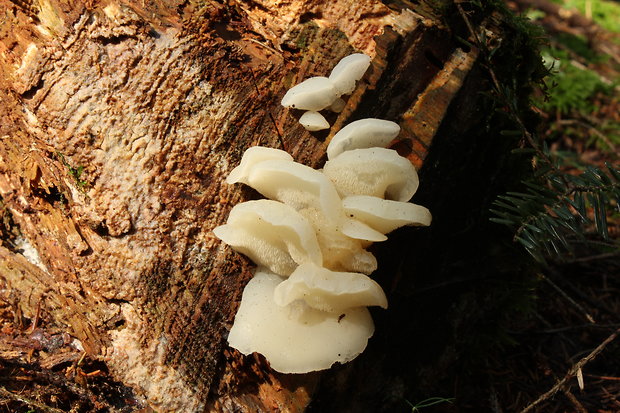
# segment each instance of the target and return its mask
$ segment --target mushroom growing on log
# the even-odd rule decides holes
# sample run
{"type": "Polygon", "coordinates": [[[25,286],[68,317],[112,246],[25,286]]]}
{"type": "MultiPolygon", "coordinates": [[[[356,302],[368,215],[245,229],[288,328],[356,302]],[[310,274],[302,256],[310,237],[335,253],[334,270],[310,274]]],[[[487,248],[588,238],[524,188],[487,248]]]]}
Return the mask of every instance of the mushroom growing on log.
{"type": "Polygon", "coordinates": [[[213,3],[203,2],[94,0],[70,5],[65,0],[0,1],[5,17],[0,25],[0,199],[25,240],[38,252],[40,263],[8,245],[0,246],[0,279],[17,294],[24,316],[33,317],[41,303],[50,320],[80,342],[86,354],[105,363],[114,377],[143,397],[144,403],[160,411],[302,411],[311,399],[319,375],[287,376],[270,371],[259,358],[245,357],[229,349],[225,341],[253,265],[212,237],[212,229],[224,223],[232,206],[255,196],[251,191],[224,181],[248,147],[258,145],[287,150],[297,162],[321,168],[329,137],[311,134],[298,123],[299,111],[279,106],[285,91],[306,78],[327,73],[341,58],[357,51],[372,57],[372,64],[339,113],[326,114],[334,132],[353,120],[370,117],[388,119],[400,124],[403,154],[419,169],[449,106],[476,61],[479,51],[457,45],[437,16],[417,14],[415,5],[403,1],[390,8],[376,0],[336,0],[323,4],[306,0],[213,3]]]}

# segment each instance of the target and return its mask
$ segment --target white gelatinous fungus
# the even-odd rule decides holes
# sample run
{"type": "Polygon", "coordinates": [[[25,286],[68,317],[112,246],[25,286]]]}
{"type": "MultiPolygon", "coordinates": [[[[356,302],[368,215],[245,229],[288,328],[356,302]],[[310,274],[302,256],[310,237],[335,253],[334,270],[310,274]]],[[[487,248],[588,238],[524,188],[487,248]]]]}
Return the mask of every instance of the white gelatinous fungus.
{"type": "Polygon", "coordinates": [[[278,149],[259,146],[255,146],[247,149],[243,155],[240,164],[232,170],[226,180],[227,184],[231,184],[241,182],[247,184],[247,177],[251,169],[258,163],[267,160],[275,160],[275,159],[293,162],[293,157],[288,153],[278,149]]]}
{"type": "Polygon", "coordinates": [[[325,77],[311,77],[288,90],[281,102],[282,106],[305,110],[318,111],[330,106],[339,95],[336,89],[330,80],[325,77]]]}
{"type": "Polygon", "coordinates": [[[395,122],[379,119],[371,118],[367,118],[352,122],[344,127],[337,133],[332,138],[327,148],[328,159],[333,159],[345,151],[356,149],[376,147],[387,147],[392,140],[397,137],[400,131],[400,126],[395,122]]]}
{"type": "Polygon", "coordinates": [[[417,173],[411,163],[405,158],[400,156],[396,151],[383,148],[367,148],[363,149],[356,149],[344,152],[335,158],[327,161],[322,171],[333,182],[339,194],[343,197],[355,195],[365,195],[405,202],[411,198],[417,189],[419,184],[417,173]]]}
{"type": "Polygon", "coordinates": [[[302,164],[280,160],[269,160],[258,163],[251,169],[247,179],[247,184],[268,198],[277,200],[291,206],[300,212],[304,210],[318,210],[327,221],[336,226],[343,215],[341,200],[333,184],[323,173],[302,164]]]}
{"type": "Polygon", "coordinates": [[[388,233],[402,226],[409,225],[413,225],[426,226],[430,225],[432,219],[430,211],[426,207],[411,203],[386,200],[370,196],[351,196],[343,199],[343,205],[346,215],[364,223],[384,234],[388,233]]]}
{"type": "Polygon", "coordinates": [[[341,222],[340,227],[343,234],[354,239],[372,242],[381,242],[387,240],[387,237],[382,233],[374,229],[369,225],[363,221],[355,219],[351,219],[351,217],[345,217],[341,222]]]}
{"type": "MultiPolygon", "coordinates": [[[[373,254],[364,249],[365,243],[361,240],[345,235],[339,226],[335,226],[327,221],[322,215],[310,210],[306,210],[301,212],[311,223],[315,230],[323,256],[323,266],[336,271],[359,272],[366,274],[370,274],[377,269],[377,261],[373,254]]],[[[383,234],[376,232],[380,237],[383,234]]]]}
{"type": "MultiPolygon", "coordinates": [[[[369,274],[377,268],[376,258],[366,250],[360,240],[373,242],[384,241],[387,237],[362,222],[356,222],[345,216],[340,197],[333,183],[322,173],[307,166],[286,160],[276,160],[261,161],[248,169],[243,181],[266,197],[274,199],[292,207],[308,220],[313,227],[322,252],[325,266],[335,270],[351,271],[369,274]]],[[[240,230],[243,236],[239,235],[243,240],[250,239],[250,235],[240,230]]],[[[243,253],[251,257],[250,251],[243,253]]],[[[278,274],[286,274],[282,269],[278,274]]],[[[236,248],[241,252],[242,245],[236,248]]]]}
{"type": "Polygon", "coordinates": [[[345,363],[353,359],[363,351],[374,331],[374,325],[366,307],[351,308],[340,313],[330,313],[313,309],[299,302],[283,307],[274,302],[274,290],[284,280],[275,274],[259,271],[244,289],[241,304],[228,337],[229,345],[246,355],[257,352],[265,356],[274,370],[284,373],[303,373],[330,368],[336,362],[345,363]]]}
{"type": "Polygon", "coordinates": [[[300,117],[299,122],[306,130],[311,131],[317,131],[321,130],[328,129],[330,126],[326,119],[319,112],[313,111],[307,111],[300,117]]]}
{"type": "Polygon", "coordinates": [[[340,60],[338,64],[332,69],[329,79],[340,95],[345,94],[351,94],[355,88],[356,82],[361,79],[368,68],[371,60],[369,56],[360,53],[356,53],[347,56],[340,60]]]}
{"type": "Polygon", "coordinates": [[[274,295],[275,303],[281,306],[286,306],[297,300],[302,300],[309,306],[317,310],[340,313],[347,309],[357,307],[376,306],[387,308],[387,299],[383,290],[376,282],[364,274],[348,272],[334,272],[311,263],[300,264],[290,277],[275,288],[274,295]]]}
{"type": "MultiPolygon", "coordinates": [[[[367,276],[377,268],[376,257],[364,248],[374,242],[387,240],[385,234],[403,225],[430,225],[431,215],[427,208],[406,202],[413,196],[419,185],[417,173],[411,163],[395,151],[384,148],[398,135],[400,128],[396,123],[378,119],[362,119],[348,125],[335,135],[327,149],[328,161],[321,172],[295,162],[287,152],[257,146],[247,150],[240,163],[227,178],[228,183],[243,182],[272,200],[252,201],[240,204],[232,209],[226,224],[213,229],[215,235],[262,266],[244,290],[241,303],[228,339],[230,345],[246,355],[257,352],[265,356],[274,370],[285,373],[305,373],[329,368],[336,362],[344,363],[353,359],[364,350],[375,329],[367,306],[387,307],[387,298],[379,285],[367,276]],[[286,280],[278,275],[291,276],[286,280]]],[[[328,107],[339,113],[346,103],[338,96],[351,93],[369,66],[370,58],[362,54],[354,54],[341,60],[328,77],[310,78],[289,90],[281,101],[283,106],[309,111],[301,115],[300,122],[307,130],[314,131],[329,128],[329,124],[318,111],[328,107]]]]}
{"type": "Polygon", "coordinates": [[[289,275],[300,264],[311,261],[317,265],[322,265],[322,254],[313,228],[307,220],[291,207],[276,201],[268,200],[258,200],[237,204],[231,211],[226,225],[216,227],[213,232],[217,237],[228,244],[237,251],[247,256],[256,263],[263,266],[280,275],[289,275]]]}
{"type": "Polygon", "coordinates": [[[333,112],[335,113],[339,113],[343,110],[346,105],[346,102],[341,98],[337,98],[329,107],[328,109],[333,112]]]}

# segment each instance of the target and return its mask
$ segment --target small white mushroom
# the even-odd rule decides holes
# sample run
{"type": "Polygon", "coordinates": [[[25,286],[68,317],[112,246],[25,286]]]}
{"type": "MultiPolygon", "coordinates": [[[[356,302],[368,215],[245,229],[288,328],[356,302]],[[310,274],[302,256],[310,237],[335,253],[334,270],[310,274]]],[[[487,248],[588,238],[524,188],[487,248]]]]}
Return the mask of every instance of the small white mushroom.
{"type": "Polygon", "coordinates": [[[268,160],[257,164],[251,169],[246,183],[266,197],[280,201],[293,207],[298,211],[307,210],[316,210],[332,225],[337,226],[343,214],[340,198],[333,184],[323,173],[302,164],[280,160],[268,160]]]}
{"type": "Polygon", "coordinates": [[[326,119],[319,112],[313,111],[307,111],[300,117],[299,122],[306,130],[311,131],[317,131],[321,130],[328,129],[330,126],[326,119]]]}
{"type": "Polygon", "coordinates": [[[229,345],[246,355],[257,352],[263,355],[274,370],[284,373],[306,373],[312,371],[327,369],[336,362],[345,363],[353,359],[363,351],[374,331],[374,325],[366,307],[353,308],[340,313],[330,313],[316,310],[297,302],[285,307],[277,305],[274,301],[274,289],[284,280],[275,274],[259,271],[244,289],[240,306],[229,334],[228,339],[229,345]]]}
{"type": "Polygon", "coordinates": [[[302,300],[309,306],[318,310],[330,312],[341,312],[350,308],[366,306],[379,306],[387,309],[387,299],[383,290],[376,282],[364,274],[348,272],[335,272],[311,263],[300,264],[290,277],[275,288],[274,295],[275,303],[281,306],[286,306],[297,300],[302,300]]]}
{"type": "Polygon", "coordinates": [[[414,167],[406,158],[400,156],[396,151],[383,148],[366,148],[352,150],[344,152],[335,158],[326,162],[323,171],[335,185],[337,190],[342,197],[357,195],[366,195],[406,202],[412,197],[419,185],[418,177],[414,167]]]}
{"type": "Polygon", "coordinates": [[[322,254],[313,228],[307,220],[291,207],[276,201],[268,200],[258,200],[238,204],[231,210],[226,225],[216,227],[212,232],[218,237],[237,251],[242,253],[258,264],[266,267],[279,275],[289,275],[299,264],[309,261],[313,262],[317,265],[322,265],[322,254]]]}
{"type": "Polygon", "coordinates": [[[371,118],[367,118],[352,122],[344,127],[337,133],[332,138],[327,148],[328,159],[333,159],[340,154],[345,151],[356,149],[376,147],[387,147],[392,140],[397,137],[400,131],[400,126],[395,122],[379,119],[371,118]]]}
{"type": "Polygon", "coordinates": [[[370,65],[370,57],[364,54],[356,53],[345,57],[334,67],[329,77],[330,80],[340,95],[352,93],[355,88],[356,81],[362,78],[362,77],[370,65]]]}
{"type": "Polygon", "coordinates": [[[411,203],[386,200],[370,196],[353,196],[343,199],[343,205],[345,212],[348,216],[364,223],[384,234],[388,233],[399,227],[407,225],[417,225],[426,226],[430,225],[432,217],[430,212],[426,207],[411,203]]]}
{"type": "Polygon", "coordinates": [[[325,77],[312,77],[289,89],[281,101],[282,106],[305,110],[318,111],[330,106],[339,95],[331,81],[325,77]]]}
{"type": "Polygon", "coordinates": [[[255,146],[247,149],[243,155],[240,164],[232,170],[226,180],[228,184],[240,182],[247,184],[247,177],[251,169],[258,163],[267,160],[272,160],[277,159],[287,161],[293,161],[293,157],[287,152],[277,149],[259,146],[255,146]]]}

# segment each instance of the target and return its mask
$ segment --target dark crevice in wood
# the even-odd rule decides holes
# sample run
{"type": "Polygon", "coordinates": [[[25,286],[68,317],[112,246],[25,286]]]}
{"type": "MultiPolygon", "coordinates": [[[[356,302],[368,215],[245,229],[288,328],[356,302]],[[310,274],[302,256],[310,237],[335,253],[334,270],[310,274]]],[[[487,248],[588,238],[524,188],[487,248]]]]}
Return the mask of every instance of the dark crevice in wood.
{"type": "Polygon", "coordinates": [[[114,35],[110,36],[97,36],[92,39],[104,45],[118,45],[125,41],[132,39],[136,39],[135,38],[134,36],[126,35],[114,35]]]}
{"type": "Polygon", "coordinates": [[[22,98],[29,100],[33,98],[37,92],[43,88],[45,84],[44,80],[41,76],[41,78],[37,83],[37,84],[33,86],[21,94],[22,98]]]}
{"type": "Polygon", "coordinates": [[[106,237],[110,236],[108,227],[106,224],[105,220],[96,225],[94,228],[92,228],[95,233],[102,237],[106,237]]]}
{"type": "Polygon", "coordinates": [[[443,69],[444,67],[444,62],[439,58],[435,55],[433,51],[429,49],[430,50],[426,50],[424,54],[427,60],[437,68],[439,69],[443,69]]]}
{"type": "Polygon", "coordinates": [[[223,40],[232,41],[241,39],[243,35],[237,31],[230,28],[227,22],[216,22],[213,26],[215,31],[223,40]]]}
{"type": "Polygon", "coordinates": [[[301,24],[306,23],[312,20],[321,19],[322,17],[322,13],[318,12],[307,12],[302,14],[299,18],[299,23],[301,24]]]}
{"type": "Polygon", "coordinates": [[[40,198],[52,206],[57,207],[64,208],[69,203],[63,192],[55,186],[51,186],[50,188],[44,189],[37,187],[31,188],[33,195],[40,198]]]}
{"type": "Polygon", "coordinates": [[[8,207],[5,203],[2,197],[0,197],[0,246],[7,248],[10,252],[23,254],[23,250],[16,245],[16,240],[21,234],[19,226],[15,221],[13,215],[8,207]]]}
{"type": "Polygon", "coordinates": [[[389,14],[387,11],[380,11],[382,12],[364,13],[360,14],[360,18],[361,20],[365,19],[380,18],[385,16],[389,14]]]}

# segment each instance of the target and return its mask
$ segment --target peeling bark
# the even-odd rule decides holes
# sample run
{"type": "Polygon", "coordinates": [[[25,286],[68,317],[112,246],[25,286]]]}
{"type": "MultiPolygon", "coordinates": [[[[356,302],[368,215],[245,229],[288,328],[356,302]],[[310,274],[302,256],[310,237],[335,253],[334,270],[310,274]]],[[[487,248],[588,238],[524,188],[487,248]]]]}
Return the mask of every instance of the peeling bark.
{"type": "Polygon", "coordinates": [[[308,133],[296,122],[300,114],[283,108],[278,103],[285,90],[309,76],[326,74],[340,58],[358,49],[374,57],[372,65],[341,114],[330,116],[331,134],[353,119],[372,116],[397,121],[404,128],[397,148],[419,168],[448,107],[477,59],[477,50],[462,51],[436,19],[416,13],[406,2],[392,9],[375,0],[322,2],[303,0],[218,3],[161,1],[147,2],[90,1],[76,6],[62,0],[16,1],[0,0],[0,74],[0,197],[24,237],[34,246],[42,262],[37,267],[15,249],[0,248],[0,275],[11,288],[21,293],[20,305],[26,315],[32,315],[41,301],[54,322],[80,340],[87,353],[106,362],[117,379],[135,388],[152,408],[162,411],[304,411],[320,374],[290,376],[274,373],[260,357],[243,357],[226,346],[226,338],[245,284],[251,276],[252,263],[219,242],[210,231],[223,222],[234,204],[256,196],[247,188],[226,185],[223,181],[247,147],[258,144],[286,149],[300,162],[319,167],[330,136],[308,133]]]}

